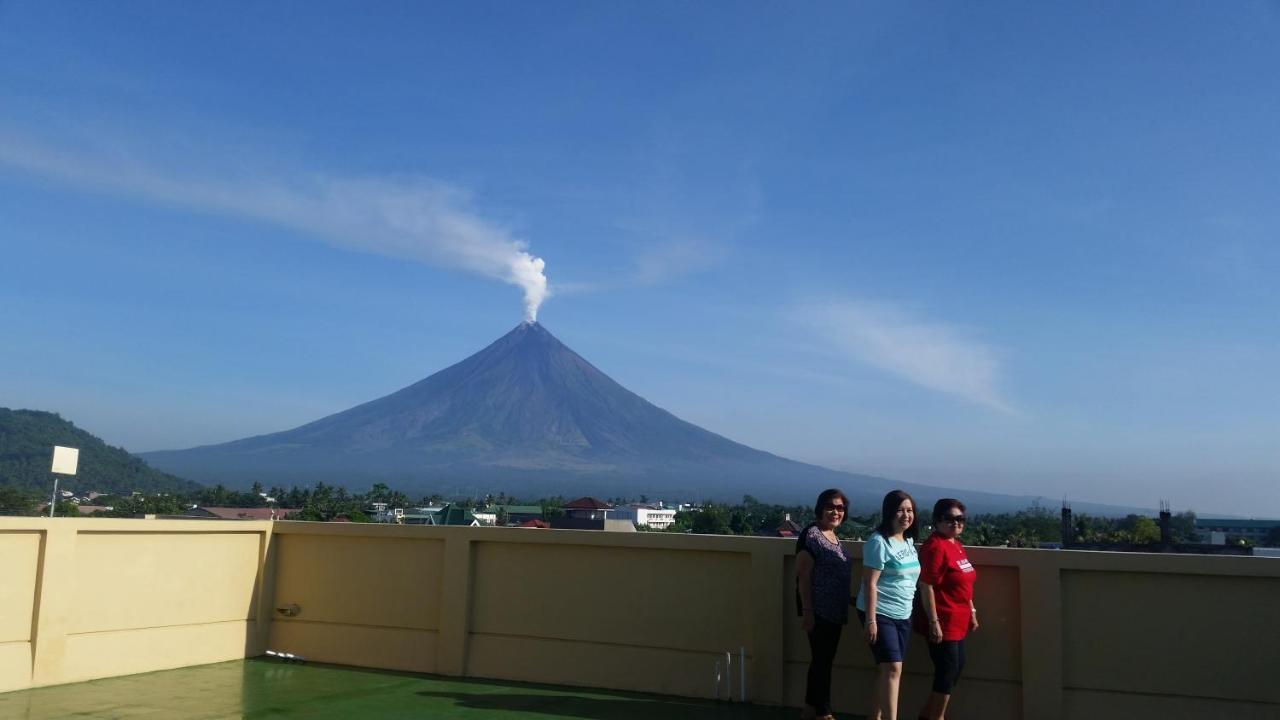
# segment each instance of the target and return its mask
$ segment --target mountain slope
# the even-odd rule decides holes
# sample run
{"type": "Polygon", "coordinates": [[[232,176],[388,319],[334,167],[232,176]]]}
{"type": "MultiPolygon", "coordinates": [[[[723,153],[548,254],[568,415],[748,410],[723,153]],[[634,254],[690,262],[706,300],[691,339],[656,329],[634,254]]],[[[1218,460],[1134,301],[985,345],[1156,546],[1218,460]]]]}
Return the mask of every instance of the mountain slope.
{"type": "MultiPolygon", "coordinates": [[[[334,482],[358,487],[381,481],[412,492],[466,488],[503,491],[522,496],[589,493],[602,496],[646,494],[669,497],[735,500],[748,493],[767,500],[796,501],[831,486],[841,486],[861,505],[875,502],[888,488],[907,487],[930,499],[955,492],[846,473],[788,460],[735,442],[680,419],[627,390],[563,344],[539,324],[526,322],[474,355],[397,392],[291,430],[186,450],[153,452],[143,455],[151,464],[204,482],[243,487],[256,480],[268,485],[334,482]]],[[[991,509],[1024,508],[1038,498],[967,493],[965,497],[991,509]]]]}
{"type": "Polygon", "coordinates": [[[0,484],[42,494],[47,493],[53,483],[50,468],[52,446],[57,445],[80,448],[78,472],[74,479],[62,479],[60,486],[65,489],[127,495],[134,491],[145,492],[187,493],[200,487],[196,484],[157,470],[123,449],[109,446],[100,439],[54,413],[30,410],[14,410],[0,407],[0,484]]]}

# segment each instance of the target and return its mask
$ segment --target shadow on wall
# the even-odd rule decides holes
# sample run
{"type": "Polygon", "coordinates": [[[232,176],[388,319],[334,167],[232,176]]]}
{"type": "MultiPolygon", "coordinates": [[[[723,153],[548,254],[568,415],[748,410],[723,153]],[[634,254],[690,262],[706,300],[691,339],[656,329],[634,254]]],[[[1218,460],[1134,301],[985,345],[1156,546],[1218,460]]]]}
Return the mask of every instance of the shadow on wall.
{"type": "Polygon", "coordinates": [[[266,652],[268,643],[271,622],[276,614],[276,599],[274,595],[276,566],[275,557],[277,550],[270,531],[260,533],[259,540],[257,570],[248,599],[248,612],[246,617],[243,658],[261,657],[266,652]]]}

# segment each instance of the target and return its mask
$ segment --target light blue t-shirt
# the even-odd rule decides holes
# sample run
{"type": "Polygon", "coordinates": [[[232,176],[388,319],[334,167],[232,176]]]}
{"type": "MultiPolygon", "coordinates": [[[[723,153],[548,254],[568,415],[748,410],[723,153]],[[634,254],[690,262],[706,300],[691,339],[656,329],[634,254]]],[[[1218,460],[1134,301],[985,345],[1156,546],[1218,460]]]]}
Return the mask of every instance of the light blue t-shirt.
{"type": "MultiPolygon", "coordinates": [[[[863,548],[863,570],[876,569],[881,571],[877,584],[877,614],[900,620],[910,619],[912,610],[912,602],[921,570],[913,542],[885,538],[878,532],[872,532],[863,548]]],[[[866,612],[866,582],[861,582],[855,607],[866,612]]]]}

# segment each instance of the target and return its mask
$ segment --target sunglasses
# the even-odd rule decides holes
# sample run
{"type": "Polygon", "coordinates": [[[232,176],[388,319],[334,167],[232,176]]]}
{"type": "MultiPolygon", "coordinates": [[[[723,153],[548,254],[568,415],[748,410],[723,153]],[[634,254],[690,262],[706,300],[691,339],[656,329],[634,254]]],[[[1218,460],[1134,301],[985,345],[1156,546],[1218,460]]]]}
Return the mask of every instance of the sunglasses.
{"type": "Polygon", "coordinates": [[[951,516],[947,516],[941,519],[940,522],[945,523],[950,523],[954,525],[966,524],[966,517],[963,515],[953,515],[951,516]]]}
{"type": "Polygon", "coordinates": [[[846,506],[842,504],[826,504],[823,509],[826,510],[833,510],[839,512],[846,512],[846,506]]]}

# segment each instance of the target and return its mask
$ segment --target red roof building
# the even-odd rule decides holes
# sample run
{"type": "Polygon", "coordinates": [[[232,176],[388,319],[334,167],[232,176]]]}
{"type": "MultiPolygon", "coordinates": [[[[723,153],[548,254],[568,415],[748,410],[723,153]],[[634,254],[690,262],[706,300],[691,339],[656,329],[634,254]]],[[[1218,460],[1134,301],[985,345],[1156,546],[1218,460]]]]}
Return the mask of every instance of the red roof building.
{"type": "Polygon", "coordinates": [[[792,520],[789,513],[785,515],[783,522],[779,525],[775,531],[776,536],[781,537],[797,537],[804,529],[792,520]]]}
{"type": "Polygon", "coordinates": [[[565,518],[579,520],[602,521],[608,519],[608,514],[613,510],[612,506],[595,498],[589,497],[582,497],[567,503],[563,507],[565,518]]]}
{"type": "Polygon", "coordinates": [[[564,510],[611,510],[612,506],[595,498],[589,497],[582,497],[564,504],[564,510]]]}

